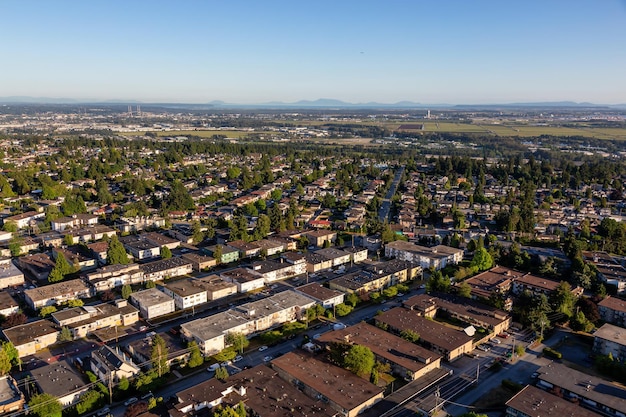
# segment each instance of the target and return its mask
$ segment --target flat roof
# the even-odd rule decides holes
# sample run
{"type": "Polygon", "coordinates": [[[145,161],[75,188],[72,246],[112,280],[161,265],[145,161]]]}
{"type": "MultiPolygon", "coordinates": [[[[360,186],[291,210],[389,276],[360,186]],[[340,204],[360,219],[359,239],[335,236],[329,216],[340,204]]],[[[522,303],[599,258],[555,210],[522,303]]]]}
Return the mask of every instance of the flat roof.
{"type": "Polygon", "coordinates": [[[602,339],[625,346],[626,346],[626,329],[607,323],[598,328],[593,337],[602,339]]]}
{"type": "Polygon", "coordinates": [[[18,401],[22,399],[22,395],[21,391],[17,388],[15,380],[9,375],[0,376],[0,405],[7,405],[13,402],[18,401]]]}
{"type": "Polygon", "coordinates": [[[30,371],[30,373],[43,392],[50,394],[56,397],[62,397],[72,392],[81,391],[87,385],[80,372],[73,367],[67,360],[53,363],[30,371]]]}
{"type": "Polygon", "coordinates": [[[9,341],[10,341],[17,347],[30,342],[40,337],[54,333],[59,331],[56,325],[51,320],[41,319],[28,323],[2,330],[9,341]]]}
{"type": "Polygon", "coordinates": [[[155,288],[148,289],[132,293],[130,297],[143,306],[147,307],[169,302],[174,302],[173,298],[172,298],[159,290],[155,288]]]}
{"type": "Polygon", "coordinates": [[[552,280],[547,278],[535,276],[531,274],[525,274],[515,280],[515,282],[534,287],[543,289],[549,291],[554,291],[559,285],[561,281],[552,280]]]}
{"type": "Polygon", "coordinates": [[[250,321],[243,313],[230,309],[229,310],[222,312],[203,318],[195,320],[182,324],[181,327],[192,334],[199,339],[204,341],[212,339],[223,334],[229,330],[244,325],[250,321]]]}
{"type": "Polygon", "coordinates": [[[12,307],[19,306],[19,303],[6,291],[0,291],[0,307],[4,309],[12,307]]]}
{"type": "Polygon", "coordinates": [[[80,279],[75,279],[73,280],[63,281],[56,283],[39,287],[32,289],[25,290],[23,293],[35,302],[52,298],[58,295],[62,295],[71,294],[77,292],[82,292],[89,291],[89,287],[80,279]]]}
{"type": "Polygon", "coordinates": [[[500,266],[496,266],[496,267],[467,279],[464,282],[471,286],[472,292],[479,296],[488,298],[491,293],[498,290],[500,288],[505,288],[510,286],[513,279],[522,275],[524,273],[512,269],[500,266]]]}
{"type": "Polygon", "coordinates": [[[416,311],[411,311],[401,307],[396,307],[375,317],[376,320],[387,324],[393,328],[403,330],[407,329],[417,332],[420,336],[420,340],[435,346],[438,346],[446,350],[451,351],[473,341],[473,338],[464,333],[463,331],[452,328],[421,316],[416,311]]]}
{"type": "Polygon", "coordinates": [[[191,262],[185,260],[178,257],[173,257],[171,258],[158,260],[144,264],[142,264],[138,267],[146,274],[150,274],[153,273],[181,267],[186,266],[192,266],[191,262]]]}
{"type": "Polygon", "coordinates": [[[22,276],[24,275],[22,271],[21,270],[17,268],[15,264],[9,260],[9,262],[4,262],[0,263],[0,279],[7,278],[11,278],[17,276],[22,276]]]}
{"type": "Polygon", "coordinates": [[[594,401],[599,404],[607,406],[622,413],[626,414],[626,389],[607,380],[578,371],[556,362],[550,364],[538,369],[539,379],[564,389],[584,398],[594,401]]]}
{"type": "Polygon", "coordinates": [[[236,282],[243,283],[258,280],[263,278],[261,274],[255,271],[245,268],[236,268],[231,270],[220,273],[220,276],[226,278],[230,279],[236,282]]]}
{"type": "Polygon", "coordinates": [[[519,411],[530,417],[599,417],[601,415],[543,390],[527,384],[527,386],[505,403],[507,406],[519,411]]]}
{"type": "Polygon", "coordinates": [[[318,283],[312,283],[303,285],[296,288],[296,291],[299,291],[312,298],[319,301],[323,301],[340,296],[344,293],[343,292],[327,288],[322,285],[318,283]]]}
{"type": "Polygon", "coordinates": [[[194,279],[190,278],[179,280],[171,282],[165,284],[165,288],[180,296],[184,297],[196,294],[206,293],[206,288],[202,287],[201,283],[194,279]]]}
{"type": "Polygon", "coordinates": [[[373,384],[349,371],[326,362],[321,361],[310,355],[300,354],[290,352],[271,361],[271,366],[275,369],[280,369],[324,396],[334,403],[347,410],[352,410],[380,395],[385,389],[373,384]]]}
{"type": "Polygon", "coordinates": [[[315,303],[314,300],[304,295],[292,290],[286,290],[265,298],[243,304],[234,308],[254,319],[265,316],[270,316],[281,311],[291,308],[298,307],[304,307],[315,303]]]}
{"type": "Polygon", "coordinates": [[[343,329],[331,331],[323,334],[317,341],[323,343],[342,343],[363,345],[369,348],[374,354],[413,372],[417,372],[424,367],[434,361],[442,357],[416,344],[403,339],[379,328],[363,322],[343,329]]]}
{"type": "Polygon", "coordinates": [[[427,247],[404,241],[398,240],[386,244],[386,247],[389,247],[393,249],[415,253],[421,256],[431,258],[445,258],[449,256],[463,251],[464,250],[443,245],[439,245],[432,247],[427,247]]]}

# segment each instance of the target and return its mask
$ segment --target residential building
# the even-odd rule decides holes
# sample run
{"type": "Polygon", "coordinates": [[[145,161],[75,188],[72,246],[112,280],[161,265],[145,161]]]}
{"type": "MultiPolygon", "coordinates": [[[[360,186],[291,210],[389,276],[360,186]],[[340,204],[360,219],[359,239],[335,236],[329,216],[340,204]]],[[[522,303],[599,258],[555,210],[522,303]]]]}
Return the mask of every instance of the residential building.
{"type": "Polygon", "coordinates": [[[410,310],[416,311],[425,317],[433,318],[437,315],[443,315],[489,331],[494,337],[508,329],[512,319],[510,315],[506,312],[478,302],[450,294],[440,293],[432,294],[422,294],[414,296],[405,301],[403,305],[410,310]]]}
{"type": "Polygon", "coordinates": [[[76,214],[70,217],[62,217],[51,221],[51,226],[52,230],[59,232],[63,232],[67,229],[80,227],[97,225],[98,221],[98,216],[90,214],[76,214]]]}
{"type": "Polygon", "coordinates": [[[23,272],[16,267],[10,258],[6,258],[4,259],[0,259],[0,289],[22,285],[24,284],[24,276],[23,272]]]}
{"type": "Polygon", "coordinates": [[[69,229],[65,231],[65,239],[71,239],[73,244],[84,243],[101,240],[106,237],[110,238],[116,234],[115,230],[107,226],[103,225],[96,225],[85,227],[78,229],[69,229]],[[69,236],[71,238],[66,238],[69,236]]]}
{"type": "Polygon", "coordinates": [[[19,358],[26,356],[31,355],[56,343],[60,332],[58,327],[51,320],[38,320],[17,326],[2,330],[7,341],[11,342],[19,352],[19,358]]]}
{"type": "Polygon", "coordinates": [[[228,242],[227,246],[228,246],[239,251],[239,258],[250,258],[254,257],[259,256],[261,251],[261,247],[255,242],[246,242],[242,240],[238,240],[236,241],[228,242]]]}
{"type": "Polygon", "coordinates": [[[307,237],[310,244],[320,248],[324,246],[325,242],[329,242],[330,245],[334,245],[337,237],[337,233],[329,230],[313,230],[302,233],[302,235],[307,237]]]}
{"type": "Polygon", "coordinates": [[[190,274],[193,272],[192,263],[184,259],[176,257],[166,259],[162,259],[139,265],[139,269],[143,272],[145,281],[161,281],[166,279],[190,274]]]}
{"type": "Polygon", "coordinates": [[[211,301],[226,297],[233,294],[237,294],[237,285],[233,283],[224,280],[216,275],[211,275],[201,278],[194,278],[198,286],[202,287],[207,293],[207,300],[211,301]]]}
{"type": "Polygon", "coordinates": [[[140,372],[140,368],[132,362],[132,360],[119,350],[106,345],[92,352],[90,364],[92,372],[97,376],[99,380],[107,384],[110,378],[113,383],[118,383],[121,378],[131,379],[140,372]]]}
{"type": "MultiPolygon", "coordinates": [[[[168,332],[162,332],[158,334],[163,340],[168,350],[168,354],[166,360],[169,366],[178,363],[186,363],[190,355],[187,346],[180,337],[172,335],[168,332]]],[[[142,364],[141,368],[151,368],[152,352],[152,346],[153,338],[149,337],[135,340],[127,344],[124,349],[128,352],[132,359],[135,363],[142,364]]]]}
{"type": "Polygon", "coordinates": [[[398,307],[376,316],[375,319],[376,325],[385,327],[395,334],[399,334],[405,330],[410,330],[420,335],[419,344],[443,356],[446,360],[450,362],[460,357],[465,353],[470,353],[473,349],[473,339],[462,331],[444,325],[424,317],[417,312],[398,307]]]}
{"type": "Polygon", "coordinates": [[[598,305],[599,314],[601,319],[605,322],[618,326],[626,328],[626,301],[617,297],[607,296],[598,305]]]}
{"type": "Polygon", "coordinates": [[[85,337],[89,334],[99,329],[122,326],[128,326],[136,323],[139,319],[139,313],[136,308],[128,304],[126,300],[117,300],[113,303],[105,303],[93,306],[84,306],[66,309],[52,313],[52,319],[61,327],[67,327],[71,332],[75,339],[85,337]]]}
{"type": "Polygon", "coordinates": [[[196,280],[191,278],[179,280],[165,284],[163,288],[163,292],[174,299],[176,309],[182,310],[206,303],[207,303],[207,290],[196,280]]]}
{"type": "Polygon", "coordinates": [[[132,255],[134,259],[141,261],[159,257],[160,255],[161,246],[150,241],[140,236],[131,235],[127,236],[124,236],[119,239],[127,251],[132,255]]]}
{"type": "Polygon", "coordinates": [[[125,285],[144,283],[144,274],[137,264],[129,264],[125,265],[119,264],[104,266],[91,273],[86,274],[86,278],[90,285],[98,292],[108,290],[125,285]]]}
{"type": "Polygon", "coordinates": [[[63,360],[34,369],[29,372],[31,381],[35,383],[39,392],[49,394],[57,398],[63,406],[69,406],[78,402],[81,395],[88,391],[91,385],[85,382],[83,374],[73,367],[69,360],[63,360]]]}
{"type": "Polygon", "coordinates": [[[219,263],[224,264],[230,263],[238,261],[240,257],[239,254],[239,250],[226,245],[215,245],[204,248],[207,253],[215,258],[217,258],[215,254],[215,250],[217,249],[217,246],[220,246],[221,254],[219,261],[219,263]]]}
{"type": "Polygon", "coordinates": [[[92,295],[91,288],[78,278],[73,280],[64,281],[27,290],[24,291],[24,297],[27,304],[32,308],[36,310],[44,306],[60,304],[69,300],[84,298],[88,298],[92,295]]]}
{"type": "Polygon", "coordinates": [[[181,333],[186,340],[195,340],[204,356],[208,357],[221,351],[227,346],[226,341],[226,337],[228,333],[235,333],[252,334],[254,330],[254,323],[237,310],[229,309],[229,310],[211,315],[205,318],[199,319],[181,324],[181,333]]]}
{"type": "Polygon", "coordinates": [[[470,286],[472,298],[480,300],[488,300],[492,294],[497,294],[508,300],[508,306],[507,310],[512,307],[512,301],[508,296],[514,280],[524,274],[524,273],[508,268],[500,266],[496,266],[491,269],[478,274],[463,281],[470,286]]]}
{"type": "Polygon", "coordinates": [[[175,312],[175,304],[174,299],[155,288],[152,288],[132,293],[130,299],[131,303],[135,305],[139,309],[141,317],[148,319],[150,319],[175,312]]]}
{"type": "Polygon", "coordinates": [[[423,269],[432,268],[439,270],[444,268],[449,264],[458,264],[463,259],[463,250],[443,245],[439,245],[431,247],[427,247],[404,241],[400,240],[391,242],[385,244],[385,256],[389,258],[394,258],[411,262],[421,266],[423,269]]]}
{"type": "Polygon", "coordinates": [[[519,392],[506,402],[506,412],[505,417],[600,417],[601,415],[565,399],[547,392],[531,385],[527,385],[519,392]]]}
{"type": "Polygon", "coordinates": [[[317,250],[315,253],[320,254],[325,257],[332,261],[332,267],[335,267],[341,265],[350,263],[351,258],[351,254],[345,251],[332,247],[334,248],[326,248],[317,250]]]}
{"type": "Polygon", "coordinates": [[[326,345],[330,348],[332,344],[360,345],[369,348],[374,354],[377,361],[389,364],[393,373],[409,381],[415,380],[440,367],[441,356],[434,353],[422,347],[367,323],[363,322],[355,325],[325,333],[314,342],[326,345]]]}
{"type": "Polygon", "coordinates": [[[69,247],[52,248],[52,257],[56,260],[59,254],[63,254],[63,255],[68,263],[73,266],[76,270],[85,271],[96,269],[98,265],[97,264],[96,259],[85,255],[81,252],[81,248],[77,246],[73,246],[69,247]]]}
{"type": "Polygon", "coordinates": [[[17,226],[17,229],[23,229],[29,226],[32,222],[36,222],[36,221],[45,217],[45,212],[30,211],[27,212],[7,217],[3,219],[3,225],[12,222],[17,226]]]}
{"type": "Polygon", "coordinates": [[[10,315],[19,311],[19,303],[11,296],[9,292],[5,291],[0,291],[0,315],[6,317],[10,315]]]}
{"type": "Polygon", "coordinates": [[[0,376],[0,415],[19,411],[23,409],[25,402],[24,395],[20,390],[16,381],[9,375],[0,376]]]}
{"type": "Polygon", "coordinates": [[[312,398],[319,398],[342,415],[348,417],[353,417],[364,411],[383,398],[383,389],[356,375],[346,370],[317,359],[313,356],[290,352],[271,361],[272,368],[277,371],[279,376],[299,389],[312,398]]]}
{"type": "Polygon", "coordinates": [[[626,361],[626,328],[616,326],[608,323],[603,325],[593,334],[594,340],[593,350],[596,354],[607,355],[611,354],[613,358],[621,362],[626,361]]]}
{"type": "Polygon", "coordinates": [[[608,380],[590,375],[566,366],[557,362],[553,362],[548,365],[541,367],[537,372],[539,373],[537,387],[552,392],[558,392],[563,398],[575,401],[587,408],[598,412],[602,414],[616,417],[626,415],[626,389],[608,380]]]}
{"type": "Polygon", "coordinates": [[[169,412],[170,417],[190,417],[202,414],[204,409],[212,409],[219,406],[235,406],[242,401],[252,415],[265,416],[316,417],[338,417],[339,413],[332,409],[328,403],[316,398],[305,395],[300,389],[281,378],[276,371],[265,365],[259,365],[230,376],[223,382],[215,378],[209,379],[197,385],[180,392],[176,393],[176,402],[169,412]]]}
{"type": "Polygon", "coordinates": [[[214,258],[209,256],[205,256],[195,253],[186,253],[181,256],[181,258],[191,263],[193,270],[199,272],[204,271],[216,266],[218,262],[214,258]]]}
{"type": "Polygon", "coordinates": [[[298,286],[295,290],[313,299],[318,304],[328,309],[332,309],[337,305],[343,303],[345,295],[343,292],[327,288],[318,283],[311,283],[306,285],[298,286]]]}
{"type": "Polygon", "coordinates": [[[281,257],[281,261],[268,260],[252,262],[251,269],[257,273],[261,274],[266,284],[286,279],[296,275],[294,272],[295,268],[294,265],[286,262],[285,263],[281,257]]]}
{"type": "Polygon", "coordinates": [[[368,249],[366,248],[360,247],[356,247],[352,246],[354,247],[346,247],[340,248],[344,251],[350,254],[350,261],[353,263],[359,263],[363,261],[367,260],[368,253],[368,249]]]}
{"type": "Polygon", "coordinates": [[[160,247],[166,247],[171,250],[175,249],[179,247],[181,243],[180,241],[167,236],[161,233],[153,232],[147,232],[149,233],[144,233],[140,236],[144,239],[160,247]]]}
{"type": "MultiPolygon", "coordinates": [[[[542,294],[549,295],[558,288],[561,282],[558,281],[536,276],[531,274],[525,274],[516,278],[513,283],[512,291],[516,296],[526,291],[530,292],[532,294],[537,295],[542,294]]],[[[582,295],[583,289],[579,287],[572,289],[572,293],[577,297],[582,295]]]]}
{"type": "Polygon", "coordinates": [[[308,252],[303,255],[306,261],[306,268],[307,272],[311,273],[315,273],[324,270],[332,268],[333,264],[333,260],[319,253],[315,252],[308,252]]]}
{"type": "Polygon", "coordinates": [[[265,286],[265,279],[261,273],[245,268],[237,268],[220,273],[220,277],[225,281],[233,283],[237,285],[237,291],[240,293],[244,293],[258,289],[259,289],[265,286]]]}
{"type": "Polygon", "coordinates": [[[40,282],[46,281],[50,272],[55,265],[55,263],[49,255],[45,253],[38,253],[36,254],[21,256],[18,259],[20,269],[40,282]]]}
{"type": "Polygon", "coordinates": [[[156,228],[160,228],[165,227],[166,222],[164,218],[157,216],[146,217],[142,216],[136,216],[138,217],[130,218],[122,217],[114,222],[114,227],[123,233],[132,233],[143,230],[147,229],[156,228]]]}

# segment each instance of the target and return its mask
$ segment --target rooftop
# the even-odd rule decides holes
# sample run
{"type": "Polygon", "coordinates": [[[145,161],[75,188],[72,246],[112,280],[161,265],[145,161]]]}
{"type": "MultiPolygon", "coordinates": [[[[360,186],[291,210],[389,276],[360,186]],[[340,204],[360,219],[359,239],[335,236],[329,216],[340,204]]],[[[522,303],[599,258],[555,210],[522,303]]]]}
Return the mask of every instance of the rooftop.
{"type": "Polygon", "coordinates": [[[600,415],[564,399],[528,384],[523,390],[518,393],[507,402],[506,405],[519,411],[530,417],[599,417],[600,415]]]}
{"type": "Polygon", "coordinates": [[[54,333],[59,331],[55,324],[51,320],[41,319],[43,320],[39,320],[2,330],[9,341],[10,341],[17,347],[30,342],[40,337],[54,333]]]}
{"type": "Polygon", "coordinates": [[[83,379],[82,374],[71,365],[69,361],[65,360],[34,369],[30,373],[35,380],[41,391],[56,397],[62,397],[72,392],[79,391],[85,388],[86,383],[83,379]]]}
{"type": "Polygon", "coordinates": [[[301,292],[314,299],[318,301],[324,301],[336,297],[341,296],[343,293],[339,291],[327,288],[320,284],[316,283],[310,283],[296,288],[297,291],[301,292]]]}
{"type": "Polygon", "coordinates": [[[602,339],[625,346],[626,346],[626,329],[624,328],[612,325],[612,324],[607,323],[598,328],[593,337],[602,339]]]}
{"type": "Polygon", "coordinates": [[[192,265],[189,261],[182,259],[178,257],[174,257],[166,259],[162,259],[140,265],[139,268],[146,274],[150,274],[154,273],[182,267],[192,265]]]}
{"type": "Polygon", "coordinates": [[[145,307],[156,305],[163,303],[169,302],[173,302],[173,299],[164,293],[155,288],[152,288],[132,293],[130,297],[137,303],[145,307]]]}
{"type": "Polygon", "coordinates": [[[612,310],[626,313],[626,301],[616,297],[608,296],[603,299],[599,304],[598,302],[598,307],[602,307],[607,308],[612,310]]]}
{"type": "Polygon", "coordinates": [[[34,302],[51,299],[58,295],[64,295],[83,292],[89,292],[89,288],[81,279],[75,279],[73,280],[63,281],[56,283],[39,287],[32,289],[25,290],[24,294],[30,298],[34,302]]]}

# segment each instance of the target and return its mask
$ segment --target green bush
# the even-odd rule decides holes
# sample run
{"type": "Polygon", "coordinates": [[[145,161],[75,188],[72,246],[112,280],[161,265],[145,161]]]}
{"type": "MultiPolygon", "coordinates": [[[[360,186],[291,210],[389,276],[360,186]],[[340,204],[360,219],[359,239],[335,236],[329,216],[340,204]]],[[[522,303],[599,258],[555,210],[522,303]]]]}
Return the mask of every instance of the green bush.
{"type": "Polygon", "coordinates": [[[547,347],[543,349],[543,351],[544,355],[555,359],[560,359],[562,358],[562,354],[559,352],[551,348],[547,347]]]}

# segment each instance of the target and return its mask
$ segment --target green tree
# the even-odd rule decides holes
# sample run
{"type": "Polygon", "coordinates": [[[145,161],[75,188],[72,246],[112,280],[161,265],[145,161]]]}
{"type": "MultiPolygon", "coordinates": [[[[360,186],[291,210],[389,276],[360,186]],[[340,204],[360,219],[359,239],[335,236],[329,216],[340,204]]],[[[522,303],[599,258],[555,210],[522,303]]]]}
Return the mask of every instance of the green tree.
{"type": "Polygon", "coordinates": [[[40,309],[39,314],[40,317],[45,318],[57,311],[57,308],[54,306],[45,306],[40,309]]]}
{"type": "Polygon", "coordinates": [[[62,406],[56,397],[46,393],[38,394],[32,397],[28,404],[29,409],[31,413],[33,413],[38,417],[62,417],[62,406]]]}
{"type": "Polygon", "coordinates": [[[233,359],[237,356],[237,352],[232,346],[224,349],[218,353],[214,355],[213,356],[213,360],[214,359],[218,362],[224,362],[229,361],[233,359]]]}
{"type": "Polygon", "coordinates": [[[203,241],[205,237],[205,233],[203,232],[202,227],[199,221],[195,220],[191,223],[192,236],[193,244],[197,244],[203,241]]]}
{"type": "Polygon", "coordinates": [[[368,347],[360,345],[352,345],[345,356],[344,363],[345,368],[360,376],[370,375],[375,362],[375,357],[371,350],[368,347]]]}
{"type": "Polygon", "coordinates": [[[121,264],[125,265],[130,263],[128,256],[124,247],[117,237],[117,235],[112,235],[107,252],[107,261],[108,265],[121,264]]]}
{"type": "Polygon", "coordinates": [[[353,293],[348,293],[345,297],[345,303],[351,306],[352,307],[356,307],[360,300],[357,294],[353,293]]]}
{"type": "Polygon", "coordinates": [[[169,372],[169,367],[167,359],[169,351],[164,339],[158,334],[153,337],[151,351],[151,361],[152,369],[156,371],[158,378],[169,372]]]}
{"type": "Polygon", "coordinates": [[[196,342],[193,340],[188,343],[187,347],[189,351],[190,355],[187,365],[191,368],[194,368],[200,366],[204,363],[204,359],[198,346],[196,342]]]}
{"type": "Polygon", "coordinates": [[[226,367],[220,366],[215,372],[215,378],[216,378],[222,381],[226,381],[228,379],[229,375],[228,371],[226,367]]]}
{"type": "Polygon", "coordinates": [[[78,307],[80,307],[84,305],[84,301],[80,299],[71,299],[64,303],[64,306],[71,308],[78,307]]]}
{"type": "Polygon", "coordinates": [[[404,339],[413,343],[415,343],[419,341],[420,337],[419,333],[416,332],[410,329],[405,329],[400,333],[400,337],[404,339]]]}
{"type": "Polygon", "coordinates": [[[71,331],[70,330],[67,326],[63,326],[57,338],[58,342],[68,342],[73,340],[74,338],[71,331]]]}
{"type": "Polygon", "coordinates": [[[222,245],[217,244],[219,245],[216,245],[215,249],[212,254],[214,259],[216,260],[217,264],[221,264],[223,252],[222,245]]]}
{"type": "Polygon", "coordinates": [[[76,405],[76,410],[79,415],[86,413],[95,409],[98,407],[100,402],[103,397],[102,393],[94,389],[91,389],[81,395],[80,400],[76,405]]]}
{"type": "Polygon", "coordinates": [[[64,279],[66,275],[74,272],[74,268],[68,263],[63,253],[57,252],[55,264],[48,277],[48,281],[52,283],[60,281],[64,279]]]}
{"type": "Polygon", "coordinates": [[[161,258],[164,259],[168,259],[172,257],[172,253],[170,249],[166,246],[163,246],[160,250],[161,258]]]}
{"type": "Polygon", "coordinates": [[[478,248],[475,253],[471,262],[470,263],[470,267],[475,268],[479,271],[484,271],[489,269],[493,267],[493,259],[489,253],[485,248],[478,248]]]}
{"type": "Polygon", "coordinates": [[[149,280],[145,282],[145,284],[144,288],[147,289],[156,288],[156,283],[153,281],[149,280]]]}
{"type": "Polygon", "coordinates": [[[226,344],[232,346],[234,350],[240,353],[243,353],[244,349],[248,347],[250,343],[246,336],[240,332],[229,332],[226,336],[226,344]]]}
{"type": "Polygon", "coordinates": [[[4,349],[0,349],[0,376],[3,376],[9,373],[12,367],[11,361],[9,355],[4,349]]]}
{"type": "Polygon", "coordinates": [[[126,300],[129,298],[133,291],[132,292],[132,287],[128,284],[126,284],[122,286],[121,291],[122,298],[126,300]]]}
{"type": "Polygon", "coordinates": [[[3,225],[3,230],[7,232],[16,233],[18,229],[17,224],[13,221],[5,221],[3,225]]]}
{"type": "Polygon", "coordinates": [[[19,351],[15,347],[12,342],[6,341],[1,343],[1,348],[8,356],[12,364],[16,366],[21,365],[21,359],[19,355],[19,351]]]}
{"type": "Polygon", "coordinates": [[[352,307],[343,303],[342,303],[335,305],[335,312],[338,317],[343,317],[349,314],[353,309],[352,307]]]}
{"type": "Polygon", "coordinates": [[[130,386],[130,383],[127,377],[123,376],[122,376],[119,381],[117,386],[118,390],[123,391],[123,392],[128,390],[130,386]]]}
{"type": "Polygon", "coordinates": [[[471,298],[471,287],[467,282],[463,282],[457,287],[457,292],[459,296],[467,298],[471,298]]]}
{"type": "Polygon", "coordinates": [[[565,281],[561,281],[555,290],[551,293],[550,300],[550,304],[553,311],[558,312],[565,314],[569,319],[573,314],[573,308],[575,304],[576,300],[572,292],[571,285],[565,281]]]}

